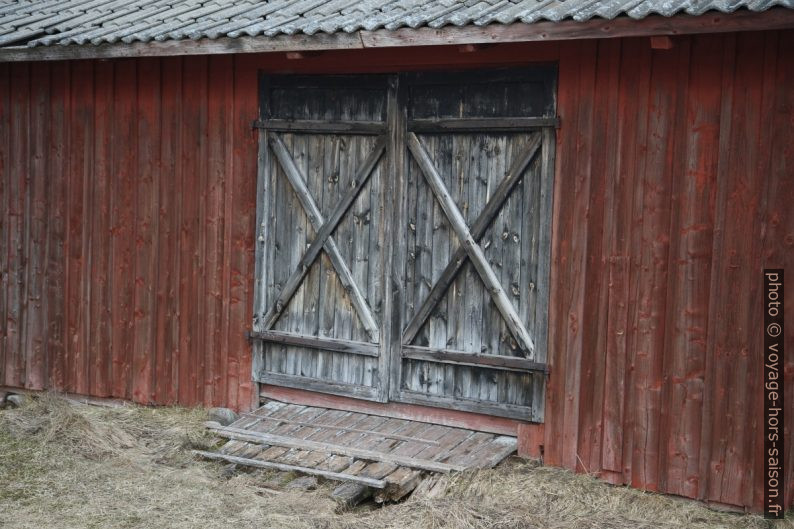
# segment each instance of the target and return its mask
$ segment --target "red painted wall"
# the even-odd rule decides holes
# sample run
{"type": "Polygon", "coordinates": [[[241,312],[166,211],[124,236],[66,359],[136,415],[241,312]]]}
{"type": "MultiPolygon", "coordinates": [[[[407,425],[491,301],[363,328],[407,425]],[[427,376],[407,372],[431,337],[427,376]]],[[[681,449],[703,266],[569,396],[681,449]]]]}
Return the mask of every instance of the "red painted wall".
{"type": "Polygon", "coordinates": [[[255,393],[250,374],[250,351],[243,334],[250,321],[255,197],[256,143],[250,124],[256,112],[256,71],[236,68],[233,56],[209,58],[89,61],[0,65],[0,163],[2,168],[0,270],[2,274],[0,362],[0,384],[38,389],[51,388],[90,395],[121,397],[144,403],[222,404],[249,407],[255,393]]]}
{"type": "MultiPolygon", "coordinates": [[[[763,348],[762,268],[782,267],[794,273],[794,88],[794,32],[770,32],[677,39],[672,50],[653,50],[643,40],[568,43],[560,49],[559,112],[563,126],[559,130],[555,190],[550,339],[552,375],[549,381],[545,450],[547,463],[597,473],[610,481],[733,505],[761,506],[763,457],[762,400],[763,348]]],[[[790,290],[786,298],[788,362],[786,372],[789,388],[794,387],[794,296],[790,290]]],[[[793,441],[794,390],[787,393],[789,440],[793,441]]],[[[787,445],[789,500],[794,486],[792,442],[787,445]]]]}
{"type": "MultiPolygon", "coordinates": [[[[792,133],[794,129],[794,31],[678,38],[671,50],[651,50],[648,38],[497,46],[466,54],[455,48],[332,52],[290,62],[283,54],[21,64],[0,64],[0,327],[0,385],[128,398],[145,403],[250,407],[257,397],[250,379],[250,350],[242,334],[250,326],[257,140],[250,127],[257,111],[257,70],[331,72],[470,67],[559,60],[558,143],[553,232],[549,386],[544,448],[547,463],[595,473],[610,481],[738,506],[760,506],[761,434],[761,267],[794,267],[794,169],[792,133]]],[[[793,351],[794,307],[787,297],[787,349],[793,351]]],[[[786,454],[790,504],[794,487],[794,453],[786,454]]],[[[789,353],[786,378],[794,388],[794,361],[789,353]]],[[[789,404],[789,440],[794,410],[789,404]]]]}

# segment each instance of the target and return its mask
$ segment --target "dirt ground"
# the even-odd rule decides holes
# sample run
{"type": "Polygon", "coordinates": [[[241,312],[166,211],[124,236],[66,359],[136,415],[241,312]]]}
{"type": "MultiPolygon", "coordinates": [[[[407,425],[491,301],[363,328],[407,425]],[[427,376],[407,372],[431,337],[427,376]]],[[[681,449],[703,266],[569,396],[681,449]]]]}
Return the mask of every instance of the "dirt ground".
{"type": "Polygon", "coordinates": [[[72,403],[52,394],[29,400],[22,408],[0,410],[0,527],[13,528],[71,527],[78,528],[200,528],[354,529],[396,529],[429,528],[472,529],[589,528],[794,528],[792,519],[774,524],[756,516],[714,512],[695,502],[608,485],[588,477],[513,458],[493,470],[456,475],[444,496],[383,506],[366,505],[341,513],[328,496],[334,485],[326,482],[313,492],[288,492],[282,487],[296,476],[284,473],[232,471],[223,464],[199,460],[191,455],[190,448],[212,449],[219,441],[205,432],[202,423],[207,416],[201,409],[125,407],[110,408],[72,403]]]}

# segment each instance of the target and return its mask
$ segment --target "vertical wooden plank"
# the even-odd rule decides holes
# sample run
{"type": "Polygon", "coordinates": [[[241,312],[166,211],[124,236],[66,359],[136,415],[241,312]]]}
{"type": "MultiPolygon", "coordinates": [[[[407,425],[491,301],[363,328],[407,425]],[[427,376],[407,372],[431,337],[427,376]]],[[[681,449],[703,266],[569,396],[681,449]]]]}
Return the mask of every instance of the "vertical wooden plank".
{"type": "MultiPolygon", "coordinates": [[[[255,244],[253,318],[252,326],[254,331],[265,330],[262,320],[266,312],[266,308],[275,295],[274,275],[270,272],[276,249],[275,224],[270,198],[276,196],[278,189],[273,182],[276,175],[267,142],[267,132],[261,129],[256,133],[257,143],[255,244]]],[[[271,355],[267,347],[260,341],[256,341],[253,346],[251,375],[256,380],[269,369],[271,355]]],[[[264,76],[260,75],[257,80],[257,94],[259,101],[259,118],[262,119],[270,115],[269,95],[264,76]]],[[[241,75],[243,71],[247,71],[248,64],[241,59],[237,73],[241,75]]],[[[238,88],[242,86],[239,82],[238,88]]]]}
{"type": "Polygon", "coordinates": [[[113,104],[114,70],[112,62],[96,62],[94,74],[95,92],[93,126],[95,131],[93,148],[94,164],[94,181],[91,187],[90,230],[91,261],[89,318],[92,323],[87,342],[91,364],[90,391],[93,396],[109,396],[111,383],[110,343],[111,323],[108,317],[110,302],[109,276],[113,273],[109,263],[110,231],[110,194],[112,162],[112,142],[114,126],[113,104]]]}
{"type": "Polygon", "coordinates": [[[179,114],[180,129],[177,155],[179,171],[178,175],[179,207],[180,212],[177,255],[178,263],[178,343],[176,354],[178,364],[177,375],[177,401],[183,405],[196,405],[195,391],[197,362],[193,345],[192,322],[196,304],[192,282],[196,267],[195,246],[194,238],[196,233],[196,196],[199,191],[195,179],[197,168],[196,158],[200,135],[198,129],[198,110],[195,98],[194,86],[199,74],[196,69],[198,58],[182,58],[179,62],[180,78],[179,97],[180,101],[179,114]]]}
{"type": "Polygon", "coordinates": [[[713,373],[709,397],[711,407],[707,422],[710,430],[708,439],[707,460],[701,463],[702,474],[707,474],[706,499],[726,503],[739,504],[741,481],[747,478],[747,469],[738,454],[746,453],[751,430],[746,423],[749,411],[751,361],[748,323],[751,314],[761,314],[760,302],[752,308],[750,293],[758,283],[752,271],[761,269],[756,260],[758,232],[756,228],[760,182],[765,176],[756,173],[756,149],[747,148],[756,141],[761,119],[758,113],[763,62],[758,60],[763,50],[763,40],[759,35],[741,34],[736,37],[736,46],[726,46],[726,59],[732,67],[724,70],[723,116],[726,121],[721,122],[718,174],[717,224],[721,229],[714,243],[714,269],[711,294],[714,307],[709,324],[711,366],[707,366],[707,372],[713,373]]]}
{"type": "Polygon", "coordinates": [[[154,355],[155,303],[157,248],[155,243],[159,234],[157,185],[156,178],[158,173],[160,146],[160,59],[140,59],[138,64],[137,103],[138,110],[137,133],[137,172],[135,214],[134,297],[134,318],[133,322],[134,344],[132,363],[133,382],[132,387],[132,397],[134,401],[146,404],[156,402],[154,391],[154,355]]]}
{"type": "MultiPolygon", "coordinates": [[[[70,71],[68,63],[58,62],[51,66],[51,92],[49,111],[50,128],[47,170],[50,183],[48,202],[48,230],[46,287],[47,307],[47,349],[48,387],[63,391],[65,382],[65,304],[64,300],[65,286],[65,255],[64,250],[66,234],[66,184],[68,180],[68,165],[69,139],[68,130],[70,71]]],[[[0,264],[4,254],[0,251],[0,264]]]]}
{"type": "Polygon", "coordinates": [[[137,63],[131,60],[114,62],[114,99],[113,118],[115,123],[113,143],[110,249],[110,265],[112,272],[110,289],[111,297],[111,319],[112,325],[111,340],[112,362],[112,396],[131,399],[132,373],[134,292],[135,276],[133,257],[135,250],[135,210],[138,151],[137,146],[137,63]]]}
{"type": "MultiPolygon", "coordinates": [[[[536,360],[540,362],[549,362],[549,353],[551,314],[551,274],[553,225],[552,224],[555,178],[556,144],[556,131],[547,127],[541,133],[541,142],[542,148],[539,168],[540,190],[538,213],[539,220],[536,252],[538,259],[536,270],[537,276],[535,288],[535,312],[534,316],[536,337],[536,360]]],[[[531,376],[533,381],[532,400],[536,420],[546,422],[545,404],[549,377],[547,375],[535,374],[531,376]]],[[[544,436],[542,431],[539,435],[544,436]]]]}
{"type": "Polygon", "coordinates": [[[407,117],[406,112],[407,87],[402,76],[391,79],[387,102],[387,121],[389,125],[389,141],[387,145],[389,181],[393,207],[391,218],[384,221],[392,226],[391,238],[384,239],[390,248],[386,255],[389,272],[384,281],[384,295],[391,315],[388,319],[384,314],[382,326],[390,325],[389,335],[383,335],[381,353],[383,358],[379,359],[380,376],[388,390],[381,393],[383,397],[387,395],[393,400],[398,395],[403,376],[402,371],[404,366],[401,356],[402,334],[403,326],[408,316],[406,289],[406,272],[408,260],[407,249],[413,233],[410,228],[408,218],[408,197],[411,184],[408,173],[405,138],[407,117]]]}
{"type": "Polygon", "coordinates": [[[89,225],[87,220],[90,210],[89,193],[93,171],[93,62],[81,61],[73,65],[72,88],[72,110],[70,122],[72,143],[68,190],[69,201],[67,210],[69,215],[68,234],[67,298],[68,307],[67,329],[70,352],[68,391],[87,395],[90,387],[90,363],[87,340],[90,321],[89,307],[90,285],[90,270],[89,225]]]}
{"type": "Polygon", "coordinates": [[[235,80],[234,73],[235,65],[233,56],[229,56],[224,65],[226,78],[224,100],[226,110],[223,126],[224,130],[223,141],[224,156],[223,161],[224,183],[222,200],[223,204],[221,215],[223,220],[223,261],[221,267],[222,272],[221,279],[222,285],[221,294],[220,343],[221,351],[225,353],[222,357],[221,376],[222,383],[215,397],[216,401],[222,405],[236,407],[236,395],[234,401],[229,400],[231,377],[237,380],[237,363],[236,359],[237,351],[230,349],[230,295],[233,272],[231,268],[233,238],[233,205],[231,188],[234,184],[233,168],[234,164],[234,129],[235,121],[234,112],[235,80]]]}
{"type": "Polygon", "coordinates": [[[713,234],[719,128],[721,62],[713,59],[721,53],[722,37],[696,37],[692,42],[689,84],[685,120],[681,121],[678,136],[686,139],[686,145],[676,149],[683,163],[674,176],[672,219],[670,228],[671,246],[669,265],[668,292],[665,356],[666,385],[662,408],[670,411],[663,415],[660,462],[663,491],[696,498],[699,485],[699,459],[704,383],[709,303],[709,287],[711,276],[711,254],[713,234]]]}
{"type": "Polygon", "coordinates": [[[182,170],[181,190],[182,210],[179,253],[180,257],[179,390],[179,401],[184,405],[194,405],[202,402],[204,395],[204,380],[205,360],[202,340],[198,338],[204,329],[203,312],[204,291],[202,278],[204,273],[204,255],[200,234],[202,230],[202,211],[200,203],[204,193],[204,176],[207,166],[202,159],[206,145],[206,106],[207,66],[205,57],[191,57],[183,59],[181,164],[182,170]]]}
{"type": "Polygon", "coordinates": [[[561,47],[560,68],[559,114],[564,123],[570,124],[567,130],[558,136],[559,158],[555,180],[555,210],[561,213],[554,220],[554,234],[552,294],[556,306],[550,325],[555,327],[550,336],[552,347],[558,356],[552,360],[552,373],[558,373],[560,378],[549,380],[550,390],[555,396],[548,400],[551,413],[558,418],[558,426],[547,430],[547,447],[551,448],[549,456],[553,464],[561,464],[568,468],[580,468],[577,458],[582,350],[581,326],[584,312],[584,283],[586,268],[586,220],[578,216],[586,212],[590,194],[593,88],[595,81],[595,50],[592,46],[571,42],[561,47]]]}
{"type": "Polygon", "coordinates": [[[712,432],[707,499],[724,503],[741,504],[741,489],[745,480],[750,477],[748,466],[740,455],[749,453],[752,441],[752,426],[746,422],[755,412],[750,406],[754,380],[760,380],[755,364],[761,365],[761,357],[750,351],[757,351],[757,346],[751,342],[752,325],[762,311],[757,278],[753,272],[761,269],[759,240],[761,235],[759,217],[761,190],[766,175],[757,171],[759,149],[751,147],[757,144],[761,127],[769,125],[759,116],[763,73],[763,34],[743,33],[736,36],[735,72],[730,81],[733,90],[730,109],[730,129],[722,132],[727,135],[725,150],[720,152],[719,180],[724,189],[719,199],[724,215],[721,225],[725,235],[714,251],[714,261],[721,261],[715,271],[717,282],[712,293],[715,310],[713,326],[709,328],[709,335],[714,337],[712,432]]]}
{"type": "Polygon", "coordinates": [[[715,203],[715,228],[712,249],[712,272],[709,293],[710,304],[713,308],[709,310],[707,336],[710,337],[706,345],[706,376],[705,384],[703,412],[704,419],[701,428],[701,441],[699,463],[699,473],[700,477],[698,499],[706,499],[709,495],[712,470],[711,465],[712,442],[714,431],[713,424],[716,401],[715,397],[717,377],[716,368],[717,352],[714,334],[718,319],[719,309],[716,305],[723,265],[721,258],[725,232],[724,228],[726,211],[727,177],[728,153],[732,122],[731,114],[733,105],[736,46],[736,35],[730,34],[722,37],[722,67],[720,108],[719,139],[717,151],[717,187],[715,203]]]}
{"type": "Polygon", "coordinates": [[[581,326],[582,341],[587,345],[582,347],[582,370],[580,387],[581,399],[583,404],[579,420],[578,454],[586,468],[592,473],[601,470],[601,455],[605,384],[607,293],[604,253],[609,241],[604,235],[612,231],[605,216],[606,208],[606,192],[609,176],[614,174],[616,123],[612,116],[617,114],[617,87],[620,59],[620,42],[615,40],[599,41],[594,89],[595,93],[593,107],[591,179],[589,191],[586,266],[584,288],[585,303],[589,308],[581,326]]]}
{"type": "Polygon", "coordinates": [[[644,172],[646,156],[650,144],[649,123],[650,104],[649,97],[652,69],[652,49],[644,45],[637,46],[640,57],[641,71],[636,87],[635,97],[638,102],[635,153],[633,158],[634,164],[630,169],[635,175],[631,192],[631,224],[635,226],[630,232],[628,288],[629,294],[627,341],[628,347],[626,380],[625,384],[626,390],[624,409],[625,413],[624,423],[623,448],[624,481],[629,484],[632,480],[633,464],[635,450],[634,431],[636,425],[642,418],[643,408],[636,399],[635,382],[638,353],[637,345],[639,337],[637,303],[642,282],[641,278],[643,238],[643,232],[641,228],[644,209],[645,180],[642,176],[644,172]]]}
{"type": "Polygon", "coordinates": [[[224,237],[225,224],[223,203],[227,149],[226,140],[232,76],[230,56],[213,56],[208,59],[207,80],[207,141],[206,154],[207,158],[205,215],[202,219],[202,230],[205,241],[205,295],[204,299],[205,313],[202,324],[205,357],[204,402],[209,405],[219,405],[225,392],[225,360],[226,344],[222,342],[223,309],[224,237]]]}
{"type": "Polygon", "coordinates": [[[49,92],[49,65],[40,63],[31,65],[29,121],[30,130],[29,165],[30,188],[27,199],[26,224],[27,233],[26,240],[26,306],[24,351],[25,351],[24,386],[29,389],[40,390],[45,388],[46,378],[45,356],[46,352],[46,316],[44,292],[46,267],[47,199],[49,181],[46,175],[48,119],[47,115],[49,92]]]}
{"type": "MultiPolygon", "coordinates": [[[[763,46],[763,72],[759,80],[761,96],[757,109],[759,113],[759,130],[752,146],[756,151],[755,170],[760,177],[757,191],[760,195],[757,216],[758,260],[750,266],[760,270],[767,267],[768,246],[771,241],[766,238],[777,222],[768,222],[778,196],[794,197],[794,188],[791,184],[792,178],[788,178],[788,189],[780,185],[774,166],[780,162],[772,157],[780,128],[779,122],[781,114],[794,120],[790,105],[786,110],[784,100],[778,97],[779,86],[792,86],[790,82],[786,85],[786,79],[778,75],[778,64],[785,55],[779,55],[779,43],[781,34],[777,32],[765,32],[763,46]]],[[[751,429],[743,463],[748,472],[741,489],[742,504],[748,506],[764,505],[764,426],[763,413],[755,410],[763,410],[764,394],[762,388],[763,370],[763,355],[758,348],[752,358],[748,377],[751,389],[747,406],[751,429]]],[[[758,307],[749,314],[748,326],[750,348],[763,343],[764,329],[758,323],[758,314],[762,312],[765,294],[760,289],[750,296],[750,307],[758,307]]],[[[789,237],[789,244],[794,247],[794,237],[789,237]]],[[[785,235],[776,240],[785,241],[785,235]]],[[[785,160],[783,153],[778,155],[785,160]]],[[[794,225],[790,220],[789,227],[794,225]]],[[[793,373],[789,373],[789,381],[793,373]]]]}
{"type": "MultiPolygon", "coordinates": [[[[764,75],[765,83],[772,81],[770,97],[774,99],[772,118],[767,122],[770,144],[767,150],[762,150],[768,157],[767,200],[766,209],[763,213],[765,231],[762,255],[764,268],[784,268],[789,275],[794,268],[794,212],[791,207],[791,198],[794,194],[794,151],[788,138],[794,128],[794,73],[784,58],[794,55],[794,31],[776,33],[777,49],[766,51],[767,57],[777,55],[776,71],[764,75]]],[[[791,439],[794,434],[794,418],[788,410],[794,409],[794,392],[790,388],[794,387],[794,356],[791,352],[794,346],[790,330],[785,339],[784,347],[787,352],[784,366],[787,402],[785,431],[786,439],[791,439]]],[[[784,454],[786,487],[785,505],[791,505],[794,500],[794,443],[788,441],[784,454]]],[[[763,505],[762,489],[759,475],[755,482],[756,487],[753,505],[763,505]]],[[[794,306],[790,292],[784,303],[784,310],[790,321],[794,306]]],[[[753,463],[756,472],[764,466],[756,459],[753,463]]],[[[762,442],[761,436],[756,434],[756,442],[762,442]]],[[[754,449],[754,454],[763,454],[762,450],[754,449]]]]}
{"type": "Polygon", "coordinates": [[[578,120],[578,100],[577,85],[579,62],[576,49],[567,44],[561,47],[558,74],[559,81],[557,114],[565,125],[561,127],[557,136],[557,147],[558,159],[555,166],[552,230],[548,339],[550,355],[548,359],[551,375],[547,382],[545,442],[545,461],[551,465],[564,466],[564,450],[561,442],[564,430],[565,405],[566,401],[565,378],[568,371],[567,330],[570,323],[566,313],[569,296],[569,275],[568,264],[571,259],[573,221],[571,217],[574,211],[573,200],[581,186],[574,187],[576,181],[572,179],[576,157],[570,146],[576,142],[576,124],[578,120]]]}
{"type": "Polygon", "coordinates": [[[664,318],[667,293],[667,272],[669,249],[670,195],[671,191],[673,155],[676,136],[674,128],[678,101],[677,95],[679,58],[677,53],[666,50],[653,50],[651,60],[651,80],[648,98],[649,111],[647,125],[648,144],[644,159],[642,176],[643,182],[642,210],[638,219],[642,224],[639,246],[634,250],[639,256],[638,284],[635,305],[635,323],[636,327],[634,389],[636,412],[634,419],[632,466],[632,486],[657,491],[659,484],[658,469],[662,372],[665,324],[664,318]]]}
{"type": "Polygon", "coordinates": [[[179,257],[178,253],[179,235],[179,224],[181,216],[180,184],[181,101],[182,75],[180,58],[169,57],[161,60],[161,111],[160,124],[161,132],[159,172],[157,182],[159,205],[157,213],[159,230],[157,241],[157,270],[155,330],[154,365],[154,391],[159,404],[174,404],[178,398],[179,304],[179,257]]]}
{"type": "Polygon", "coordinates": [[[23,291],[24,287],[23,264],[25,199],[27,192],[28,135],[29,133],[27,104],[30,91],[30,81],[29,64],[15,64],[10,67],[10,86],[14,87],[10,94],[9,109],[9,119],[8,180],[7,225],[5,229],[7,256],[7,289],[3,293],[6,297],[5,342],[5,386],[24,386],[24,352],[22,348],[24,325],[23,291]]]}
{"type": "Polygon", "coordinates": [[[686,128],[691,67],[691,38],[685,37],[680,40],[674,52],[678,58],[673,125],[672,129],[675,137],[672,143],[673,159],[669,165],[670,195],[670,214],[667,222],[668,252],[666,298],[666,304],[663,309],[664,335],[662,347],[660,351],[661,383],[658,453],[658,489],[665,491],[678,480],[678,476],[669,476],[668,471],[670,459],[678,457],[678,450],[668,451],[672,422],[683,407],[672,408],[667,405],[676,390],[674,376],[681,372],[681,365],[686,354],[684,348],[670,348],[671,338],[674,332],[673,313],[680,314],[682,308],[680,304],[685,294],[673,288],[674,283],[686,290],[688,286],[687,277],[676,276],[678,267],[687,257],[676,254],[683,235],[679,222],[678,215],[682,210],[681,206],[685,199],[681,192],[685,187],[687,164],[687,154],[691,140],[686,128]]]}
{"type": "Polygon", "coordinates": [[[10,63],[2,63],[0,67],[0,323],[0,382],[5,383],[7,346],[7,327],[8,317],[7,294],[9,287],[8,251],[9,233],[9,220],[8,215],[10,211],[8,204],[10,197],[11,178],[10,163],[11,130],[10,87],[11,67],[10,63]]]}
{"type": "Polygon", "coordinates": [[[605,382],[605,387],[611,389],[605,393],[603,419],[602,468],[614,472],[623,472],[625,480],[629,468],[624,468],[624,431],[630,424],[627,420],[626,392],[628,373],[626,369],[630,329],[629,322],[629,282],[634,187],[637,180],[636,166],[638,117],[640,110],[639,92],[640,79],[647,76],[646,64],[638,50],[645,49],[634,45],[632,41],[622,41],[620,76],[618,91],[616,162],[615,173],[611,178],[607,193],[606,211],[611,215],[610,230],[605,230],[605,236],[609,236],[608,257],[608,301],[605,382]]]}
{"type": "Polygon", "coordinates": [[[249,409],[258,402],[258,385],[251,380],[252,354],[251,347],[244,338],[244,332],[249,329],[252,303],[253,268],[256,213],[258,201],[264,200],[264,195],[257,193],[257,134],[249,125],[257,113],[258,97],[256,70],[250,62],[250,58],[237,55],[234,60],[233,168],[230,186],[233,215],[231,219],[232,243],[230,281],[229,350],[234,353],[229,359],[228,403],[236,403],[237,409],[249,409]]]}

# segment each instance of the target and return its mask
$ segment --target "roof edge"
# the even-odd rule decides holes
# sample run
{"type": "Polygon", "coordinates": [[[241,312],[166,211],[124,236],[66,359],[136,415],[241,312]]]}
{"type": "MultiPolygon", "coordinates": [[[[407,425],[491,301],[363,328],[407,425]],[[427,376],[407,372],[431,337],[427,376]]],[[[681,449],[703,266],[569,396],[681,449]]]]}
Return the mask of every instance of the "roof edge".
{"type": "Polygon", "coordinates": [[[7,62],[166,56],[288,52],[475,44],[487,44],[649,36],[789,29],[794,28],[794,11],[780,6],[763,12],[739,11],[728,14],[712,12],[697,16],[681,15],[666,17],[655,15],[638,20],[627,17],[612,19],[593,19],[583,22],[574,21],[498,24],[483,26],[447,26],[437,29],[428,28],[364,31],[345,33],[307,35],[303,34],[289,35],[189,40],[181,40],[91,45],[20,46],[0,48],[0,62],[7,62]]]}

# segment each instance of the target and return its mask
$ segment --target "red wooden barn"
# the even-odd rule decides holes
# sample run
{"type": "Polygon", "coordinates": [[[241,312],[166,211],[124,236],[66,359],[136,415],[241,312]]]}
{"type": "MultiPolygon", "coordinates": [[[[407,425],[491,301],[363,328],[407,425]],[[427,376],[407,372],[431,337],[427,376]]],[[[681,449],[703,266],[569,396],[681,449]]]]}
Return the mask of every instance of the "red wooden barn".
{"type": "MultiPolygon", "coordinates": [[[[0,12],[0,386],[135,400],[147,404],[217,405],[249,410],[265,398],[470,426],[519,436],[520,453],[616,483],[757,511],[763,504],[763,268],[794,269],[794,8],[791,1],[498,2],[293,0],[253,1],[130,0],[123,2],[5,0],[0,12]]],[[[794,496],[794,442],[786,446],[787,506],[794,496]]],[[[793,351],[794,322],[789,317],[784,343],[793,351]]],[[[788,355],[784,379],[794,382],[794,359],[788,355]]],[[[790,440],[794,390],[786,399],[790,440]]],[[[794,315],[790,294],[784,308],[794,315]]]]}

